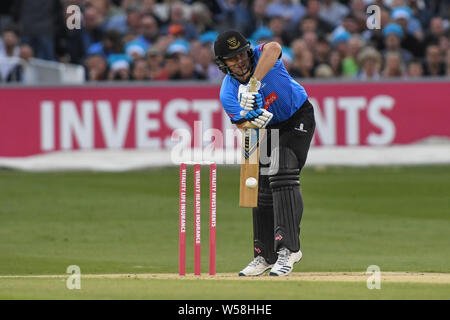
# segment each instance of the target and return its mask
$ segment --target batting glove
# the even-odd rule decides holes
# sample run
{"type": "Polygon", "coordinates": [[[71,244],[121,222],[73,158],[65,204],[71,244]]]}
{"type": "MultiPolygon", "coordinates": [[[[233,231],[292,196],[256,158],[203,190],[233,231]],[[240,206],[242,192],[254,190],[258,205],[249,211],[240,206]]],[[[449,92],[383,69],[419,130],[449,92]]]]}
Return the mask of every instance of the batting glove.
{"type": "Polygon", "coordinates": [[[252,110],[245,113],[247,114],[243,115],[245,119],[255,126],[259,128],[265,128],[272,118],[273,114],[264,109],[255,109],[257,110],[252,110]]]}
{"type": "MultiPolygon", "coordinates": [[[[241,107],[246,110],[249,111],[260,108],[263,106],[262,95],[257,92],[250,92],[249,89],[249,85],[242,85],[242,83],[239,87],[238,95],[238,99],[241,107]]],[[[261,82],[259,81],[258,80],[256,89],[257,91],[259,90],[261,86],[261,82]]]]}

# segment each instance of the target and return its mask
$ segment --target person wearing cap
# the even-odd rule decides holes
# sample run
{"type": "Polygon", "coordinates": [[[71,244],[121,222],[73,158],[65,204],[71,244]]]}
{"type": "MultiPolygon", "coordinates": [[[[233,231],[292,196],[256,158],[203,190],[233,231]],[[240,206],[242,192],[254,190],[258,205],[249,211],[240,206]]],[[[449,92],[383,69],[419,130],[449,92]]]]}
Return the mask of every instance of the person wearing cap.
{"type": "Polygon", "coordinates": [[[303,211],[303,202],[300,187],[299,174],[305,163],[315,128],[314,111],[304,88],[289,75],[281,61],[282,49],[277,42],[267,42],[252,48],[249,41],[239,32],[231,30],[220,34],[214,43],[215,61],[219,68],[225,75],[220,91],[220,101],[231,122],[240,129],[255,128],[266,128],[262,145],[271,146],[260,150],[270,149],[270,164],[260,162],[258,189],[258,206],[253,211],[254,259],[238,274],[242,276],[258,276],[270,269],[270,276],[285,276],[290,274],[295,263],[301,260],[302,254],[300,247],[300,223],[303,211]],[[257,92],[250,92],[249,79],[256,81],[257,92]]]}
{"type": "Polygon", "coordinates": [[[394,52],[392,51],[398,52],[401,56],[403,62],[407,64],[414,56],[407,50],[401,47],[401,42],[404,35],[403,30],[400,25],[394,23],[390,23],[383,28],[382,33],[384,39],[384,43],[385,49],[382,53],[384,58],[388,52],[394,52]]]}
{"type": "Polygon", "coordinates": [[[396,24],[401,26],[403,33],[403,35],[401,43],[401,47],[411,52],[414,56],[419,57],[423,56],[424,52],[421,43],[421,41],[408,31],[408,26],[413,17],[412,16],[412,12],[410,8],[406,7],[397,7],[391,11],[391,20],[396,24]]]}

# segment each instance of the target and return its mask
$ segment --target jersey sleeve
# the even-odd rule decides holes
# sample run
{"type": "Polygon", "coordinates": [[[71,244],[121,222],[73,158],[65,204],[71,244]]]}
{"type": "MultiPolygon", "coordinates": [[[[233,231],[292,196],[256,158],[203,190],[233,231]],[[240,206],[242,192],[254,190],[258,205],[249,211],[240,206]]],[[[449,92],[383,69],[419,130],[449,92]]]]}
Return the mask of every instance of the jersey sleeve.
{"type": "MultiPolygon", "coordinates": [[[[258,62],[263,50],[265,43],[264,43],[257,45],[253,50],[256,61],[257,62],[258,62]]],[[[280,59],[282,57],[282,53],[279,54],[281,55],[277,58],[280,59]]]]}
{"type": "Polygon", "coordinates": [[[220,93],[220,101],[226,113],[230,119],[230,121],[234,124],[242,123],[246,121],[239,113],[243,110],[241,107],[238,100],[238,88],[232,85],[228,82],[224,81],[221,88],[220,93]]]}

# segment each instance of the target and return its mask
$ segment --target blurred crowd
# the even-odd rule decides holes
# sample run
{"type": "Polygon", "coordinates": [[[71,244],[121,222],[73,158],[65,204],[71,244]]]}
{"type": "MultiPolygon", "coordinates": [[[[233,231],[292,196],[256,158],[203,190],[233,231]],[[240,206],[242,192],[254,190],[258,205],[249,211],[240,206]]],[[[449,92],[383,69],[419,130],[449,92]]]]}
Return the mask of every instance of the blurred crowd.
{"type": "MultiPolygon", "coordinates": [[[[117,80],[206,80],[219,83],[223,76],[214,63],[213,43],[220,32],[229,29],[239,30],[255,45],[262,42],[278,41],[283,47],[282,61],[293,77],[301,78],[345,77],[351,79],[378,79],[390,77],[409,78],[427,76],[450,76],[450,0],[271,0],[200,0],[196,1],[152,0],[2,0],[0,6],[0,58],[19,58],[25,61],[33,57],[66,63],[80,64],[86,68],[86,81],[117,80]],[[81,10],[81,28],[69,30],[66,19],[74,18],[66,8],[76,4],[81,10]],[[380,10],[367,13],[367,7],[376,4],[380,10]]],[[[14,81],[20,78],[20,69],[0,63],[0,81],[14,81]]]]}

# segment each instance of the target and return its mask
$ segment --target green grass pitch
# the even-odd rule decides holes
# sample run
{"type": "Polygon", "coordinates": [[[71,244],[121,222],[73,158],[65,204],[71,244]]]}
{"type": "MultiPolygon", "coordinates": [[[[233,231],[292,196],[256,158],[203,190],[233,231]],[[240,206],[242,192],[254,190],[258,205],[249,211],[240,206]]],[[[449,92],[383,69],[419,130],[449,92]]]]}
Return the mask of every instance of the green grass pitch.
{"type": "MultiPolygon", "coordinates": [[[[178,270],[178,168],[171,167],[121,173],[78,172],[32,173],[0,170],[0,299],[269,299],[450,299],[450,282],[439,283],[385,282],[380,290],[368,290],[365,281],[342,281],[276,280],[265,278],[249,280],[204,277],[200,279],[156,278],[83,278],[83,274],[176,274],[178,270]],[[68,290],[65,285],[68,265],[79,265],[82,275],[82,290],[68,290]],[[50,275],[42,278],[33,278],[29,275],[50,275]],[[4,276],[25,276],[17,278],[4,276]]],[[[446,166],[305,168],[300,176],[305,207],[301,227],[302,261],[295,266],[295,272],[365,272],[369,265],[378,265],[382,272],[450,273],[450,166],[446,166]]],[[[252,258],[252,222],[250,209],[238,208],[239,168],[218,166],[217,189],[217,272],[237,274],[252,258]]],[[[202,168],[202,273],[208,273],[208,170],[202,168]]],[[[188,174],[187,273],[193,273],[193,168],[188,174]]]]}

